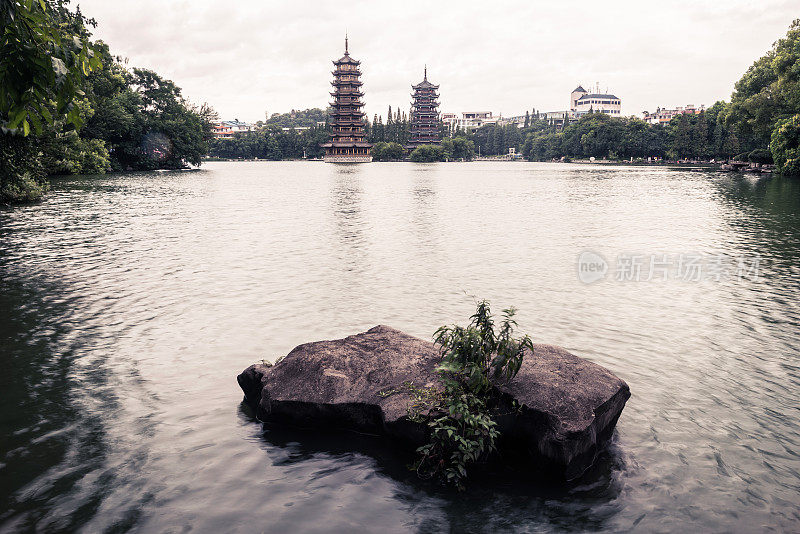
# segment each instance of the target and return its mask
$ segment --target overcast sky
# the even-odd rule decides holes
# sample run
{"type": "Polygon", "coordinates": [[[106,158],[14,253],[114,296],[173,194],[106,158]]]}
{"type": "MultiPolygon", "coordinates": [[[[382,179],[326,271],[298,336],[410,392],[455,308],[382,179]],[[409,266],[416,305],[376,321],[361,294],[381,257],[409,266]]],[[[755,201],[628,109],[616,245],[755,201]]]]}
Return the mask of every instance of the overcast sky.
{"type": "Polygon", "coordinates": [[[95,36],[109,43],[113,53],[129,58],[129,65],[147,67],[176,82],[192,102],[212,104],[223,119],[261,120],[265,114],[327,105],[332,60],[342,56],[345,30],[349,33],[351,55],[361,61],[367,114],[386,114],[387,106],[408,108],[410,85],[422,79],[423,64],[428,63],[429,80],[441,85],[441,111],[485,110],[511,117],[534,108],[546,111],[564,110],[568,105],[570,92],[579,82],[588,89],[598,82],[622,99],[624,115],[639,114],[644,110],[690,104],[709,106],[719,99],[729,99],[734,83],[749,65],[785,34],[793,18],[800,16],[798,0],[700,0],[500,1],[306,1],[276,2],[264,0],[85,0],[78,2],[84,14],[97,20],[95,36]]]}

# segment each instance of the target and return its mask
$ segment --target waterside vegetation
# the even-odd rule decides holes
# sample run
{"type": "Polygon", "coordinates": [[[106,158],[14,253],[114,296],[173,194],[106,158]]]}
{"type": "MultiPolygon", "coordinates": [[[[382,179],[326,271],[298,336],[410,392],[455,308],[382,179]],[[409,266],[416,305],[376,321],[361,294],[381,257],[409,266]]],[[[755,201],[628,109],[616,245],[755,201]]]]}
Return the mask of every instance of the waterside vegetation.
{"type": "Polygon", "coordinates": [[[3,3],[0,13],[3,23],[0,66],[0,203],[35,201],[47,190],[46,176],[54,174],[100,174],[110,171],[182,168],[188,163],[198,165],[207,152],[214,112],[207,105],[195,106],[184,99],[178,86],[149,69],[127,68],[126,61],[113,55],[105,43],[91,40],[90,28],[95,27],[95,20],[85,18],[79,9],[71,10],[67,0],[13,0],[3,3]]]}
{"type": "MultiPolygon", "coordinates": [[[[417,450],[419,457],[413,467],[422,478],[435,478],[460,489],[464,488],[470,465],[486,459],[496,448],[496,440],[499,434],[494,420],[497,410],[492,397],[494,383],[513,379],[520,369],[526,352],[533,354],[533,343],[527,335],[520,338],[513,338],[515,308],[504,309],[498,329],[495,326],[489,303],[485,300],[478,303],[476,311],[471,317],[468,326],[443,326],[434,334],[434,341],[441,348],[442,360],[438,369],[442,394],[418,397],[428,403],[427,412],[422,417],[426,420],[430,430],[430,441],[417,450]]],[[[414,406],[414,417],[419,418],[421,410],[417,402],[414,406]]]]}

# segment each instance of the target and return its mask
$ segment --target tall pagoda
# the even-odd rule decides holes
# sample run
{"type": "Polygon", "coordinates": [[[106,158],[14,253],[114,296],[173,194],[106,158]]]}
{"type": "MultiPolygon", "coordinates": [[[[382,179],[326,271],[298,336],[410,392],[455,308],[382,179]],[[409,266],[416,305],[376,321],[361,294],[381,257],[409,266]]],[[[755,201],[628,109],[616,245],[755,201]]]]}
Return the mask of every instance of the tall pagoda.
{"type": "Polygon", "coordinates": [[[359,68],[360,62],[350,57],[348,47],[348,40],[346,36],[345,41],[345,52],[343,57],[333,62],[336,68],[332,73],[334,77],[332,84],[335,90],[329,94],[335,98],[331,104],[332,108],[331,125],[332,129],[330,142],[321,145],[325,148],[324,162],[337,163],[353,163],[372,162],[370,151],[372,145],[365,141],[365,129],[364,114],[361,109],[364,105],[361,100],[363,93],[361,89],[362,83],[360,79],[361,72],[359,68]]]}
{"type": "Polygon", "coordinates": [[[425,67],[423,81],[416,85],[411,86],[413,90],[410,117],[411,124],[409,141],[407,147],[411,149],[424,144],[441,144],[441,136],[438,109],[438,87],[427,80],[427,67],[425,67]]]}

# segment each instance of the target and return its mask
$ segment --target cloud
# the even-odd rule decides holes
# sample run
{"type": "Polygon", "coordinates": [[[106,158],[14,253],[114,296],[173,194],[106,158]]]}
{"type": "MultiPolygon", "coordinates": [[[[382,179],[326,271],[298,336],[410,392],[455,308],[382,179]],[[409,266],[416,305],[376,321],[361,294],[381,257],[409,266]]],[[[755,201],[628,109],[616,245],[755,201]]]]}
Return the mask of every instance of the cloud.
{"type": "Polygon", "coordinates": [[[408,108],[410,85],[421,80],[423,64],[428,63],[431,80],[441,85],[442,110],[484,109],[510,116],[532,109],[559,110],[568,105],[568,94],[576,83],[599,84],[621,97],[625,114],[690,103],[711,105],[716,100],[729,98],[735,80],[784,33],[797,12],[791,0],[760,0],[643,2],[639,0],[607,0],[603,3],[534,1],[485,3],[468,0],[456,2],[407,1],[403,2],[286,2],[242,0],[236,2],[144,0],[84,0],[79,3],[84,14],[98,20],[95,36],[107,41],[114,53],[129,58],[131,65],[150,68],[175,81],[191,101],[210,103],[225,117],[256,121],[268,113],[311,107],[324,107],[329,99],[331,61],[341,55],[345,30],[350,34],[351,54],[362,61],[367,115],[385,114],[387,106],[408,108]]]}

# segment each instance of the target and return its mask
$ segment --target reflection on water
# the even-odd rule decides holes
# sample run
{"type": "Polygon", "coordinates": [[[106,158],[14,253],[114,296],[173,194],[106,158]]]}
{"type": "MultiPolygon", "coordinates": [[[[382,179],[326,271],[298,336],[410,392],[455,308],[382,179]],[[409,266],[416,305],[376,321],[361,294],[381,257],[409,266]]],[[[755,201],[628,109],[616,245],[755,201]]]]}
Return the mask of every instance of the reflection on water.
{"type": "Polygon", "coordinates": [[[0,415],[0,530],[84,531],[341,531],[345,530],[533,532],[563,530],[797,530],[800,525],[800,260],[800,181],[650,168],[513,163],[333,165],[265,162],[208,164],[203,171],[60,179],[44,204],[0,211],[0,365],[4,407],[0,415]],[[620,420],[614,445],[578,483],[561,487],[532,484],[525,472],[481,472],[466,494],[454,494],[418,479],[405,468],[409,458],[376,438],[261,427],[243,406],[235,375],[254,360],[277,358],[304,341],[345,336],[383,322],[427,339],[437,326],[468,316],[473,305],[470,294],[520,308],[519,326],[540,341],[560,344],[615,371],[630,384],[633,394],[620,420]],[[574,262],[584,249],[612,258],[629,252],[761,257],[758,280],[617,282],[579,283],[574,262]]]}

